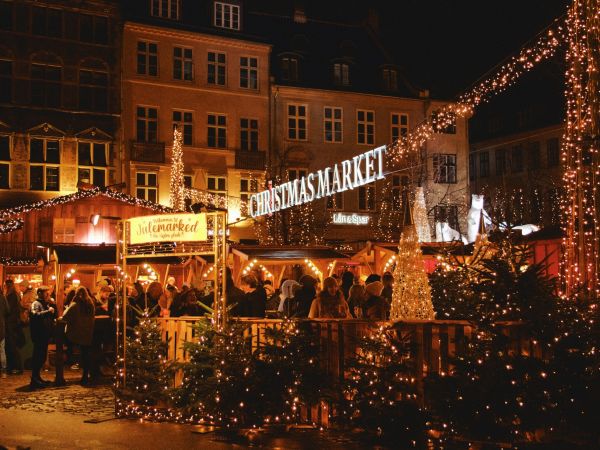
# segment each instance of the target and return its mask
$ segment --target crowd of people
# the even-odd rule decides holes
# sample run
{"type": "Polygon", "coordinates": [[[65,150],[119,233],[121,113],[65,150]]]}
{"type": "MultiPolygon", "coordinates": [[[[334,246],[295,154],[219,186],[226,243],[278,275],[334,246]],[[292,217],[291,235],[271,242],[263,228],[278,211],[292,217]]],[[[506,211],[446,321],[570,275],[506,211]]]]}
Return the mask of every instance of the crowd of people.
{"type": "MultiPolygon", "coordinates": [[[[24,363],[20,352],[26,342],[24,330],[29,327],[33,350],[31,361],[31,389],[41,388],[49,384],[40,374],[46,362],[48,348],[58,320],[64,324],[67,363],[82,370],[81,384],[92,384],[102,378],[101,366],[104,354],[114,345],[115,331],[115,308],[117,294],[110,279],[101,280],[93,293],[84,286],[68,286],[65,290],[63,315],[58,318],[54,290],[45,285],[35,289],[28,285],[19,285],[7,279],[0,294],[0,365],[2,376],[23,374],[24,363]]],[[[389,316],[394,277],[388,272],[381,276],[372,274],[363,282],[350,271],[324,279],[321,286],[317,279],[309,275],[302,275],[298,281],[292,279],[284,280],[276,290],[270,280],[261,280],[256,274],[250,273],[241,277],[239,287],[235,284],[230,270],[226,269],[226,293],[230,316],[254,318],[276,317],[299,318],[361,318],[373,320],[386,320],[389,316]]],[[[164,285],[158,282],[145,283],[138,282],[126,287],[128,307],[127,324],[134,327],[145,310],[150,316],[165,316],[174,317],[203,315],[213,307],[214,296],[210,285],[200,288],[184,283],[178,288],[174,277],[169,277],[164,285]]]]}

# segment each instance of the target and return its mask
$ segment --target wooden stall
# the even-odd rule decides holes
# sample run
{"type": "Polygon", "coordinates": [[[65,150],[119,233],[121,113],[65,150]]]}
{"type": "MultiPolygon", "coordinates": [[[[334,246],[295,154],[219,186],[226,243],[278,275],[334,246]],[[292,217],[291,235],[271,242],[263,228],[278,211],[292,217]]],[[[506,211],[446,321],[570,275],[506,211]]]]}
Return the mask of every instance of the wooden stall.
{"type": "Polygon", "coordinates": [[[274,286],[278,287],[284,278],[297,278],[297,274],[293,272],[294,266],[301,267],[303,273],[313,275],[321,281],[335,272],[336,266],[350,260],[349,256],[330,247],[322,246],[307,247],[291,246],[287,247],[271,246],[257,246],[237,245],[230,248],[233,256],[233,272],[234,282],[238,283],[245,270],[253,270],[263,272],[263,279],[271,279],[274,286]]]}

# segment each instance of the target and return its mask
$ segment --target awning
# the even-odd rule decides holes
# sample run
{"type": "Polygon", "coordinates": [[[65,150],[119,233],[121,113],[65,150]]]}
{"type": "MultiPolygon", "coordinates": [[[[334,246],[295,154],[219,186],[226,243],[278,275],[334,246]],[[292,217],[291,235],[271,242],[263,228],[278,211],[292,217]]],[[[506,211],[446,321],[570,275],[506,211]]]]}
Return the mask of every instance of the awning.
{"type": "Polygon", "coordinates": [[[240,246],[233,247],[233,252],[242,258],[250,260],[255,259],[263,261],[285,261],[290,262],[299,261],[303,262],[304,259],[317,260],[329,260],[348,259],[348,256],[330,247],[286,247],[264,246],[240,246]]]}
{"type": "MultiPolygon", "coordinates": [[[[75,244],[61,244],[50,247],[55,254],[59,264],[101,265],[112,265],[116,264],[116,245],[112,244],[97,245],[75,244]]],[[[181,264],[185,259],[179,257],[167,256],[159,256],[151,258],[137,258],[128,260],[128,265],[132,265],[145,263],[166,264],[181,264]]]]}

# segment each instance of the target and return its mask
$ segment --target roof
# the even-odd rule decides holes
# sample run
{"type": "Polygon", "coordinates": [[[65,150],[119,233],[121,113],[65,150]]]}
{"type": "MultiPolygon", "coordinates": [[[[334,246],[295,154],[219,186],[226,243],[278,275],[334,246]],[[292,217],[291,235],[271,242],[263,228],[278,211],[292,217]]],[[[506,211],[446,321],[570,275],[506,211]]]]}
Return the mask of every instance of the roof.
{"type": "MultiPolygon", "coordinates": [[[[91,265],[116,264],[116,245],[112,244],[98,245],[74,244],[55,244],[50,249],[55,252],[59,264],[74,264],[91,265]]],[[[159,256],[151,258],[144,258],[136,259],[131,265],[144,263],[171,264],[179,264],[183,262],[183,258],[170,256],[159,256]]]]}
{"type": "Polygon", "coordinates": [[[232,248],[233,252],[245,259],[256,259],[262,261],[282,261],[291,262],[295,261],[302,262],[306,259],[316,260],[323,259],[329,260],[340,259],[348,259],[348,256],[330,247],[321,246],[319,247],[288,247],[266,246],[245,246],[239,245],[232,248]]]}
{"type": "MultiPolygon", "coordinates": [[[[431,256],[449,252],[450,254],[459,255],[470,255],[473,251],[473,244],[469,244],[465,245],[458,242],[429,242],[421,244],[422,255],[431,256]]],[[[385,251],[396,253],[398,252],[398,242],[377,242],[372,244],[372,248],[377,247],[385,251]]],[[[369,247],[367,246],[352,256],[354,259],[369,251],[369,247]]]]}

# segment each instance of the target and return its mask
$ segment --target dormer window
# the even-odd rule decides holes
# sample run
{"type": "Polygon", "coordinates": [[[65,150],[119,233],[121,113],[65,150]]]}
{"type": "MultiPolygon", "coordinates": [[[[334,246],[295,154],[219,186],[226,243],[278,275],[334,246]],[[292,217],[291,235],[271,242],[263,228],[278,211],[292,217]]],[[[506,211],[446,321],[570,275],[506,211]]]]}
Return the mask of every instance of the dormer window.
{"type": "Polygon", "coordinates": [[[392,68],[384,68],[382,72],[382,77],[383,85],[384,89],[391,91],[395,91],[398,89],[398,85],[397,81],[398,75],[397,70],[392,68]]]}
{"type": "Polygon", "coordinates": [[[348,63],[335,63],[333,66],[333,74],[334,84],[341,86],[346,86],[350,85],[350,76],[349,71],[350,69],[348,63]]]}
{"type": "Polygon", "coordinates": [[[240,6],[235,4],[220,2],[214,2],[214,26],[234,30],[240,30],[240,6]]]}
{"type": "Polygon", "coordinates": [[[299,58],[295,56],[284,56],[281,60],[281,72],[282,80],[287,81],[299,81],[299,58]]]}
{"type": "Polygon", "coordinates": [[[157,17],[175,20],[179,20],[180,8],[180,0],[151,0],[151,14],[153,17],[157,17]]]}

